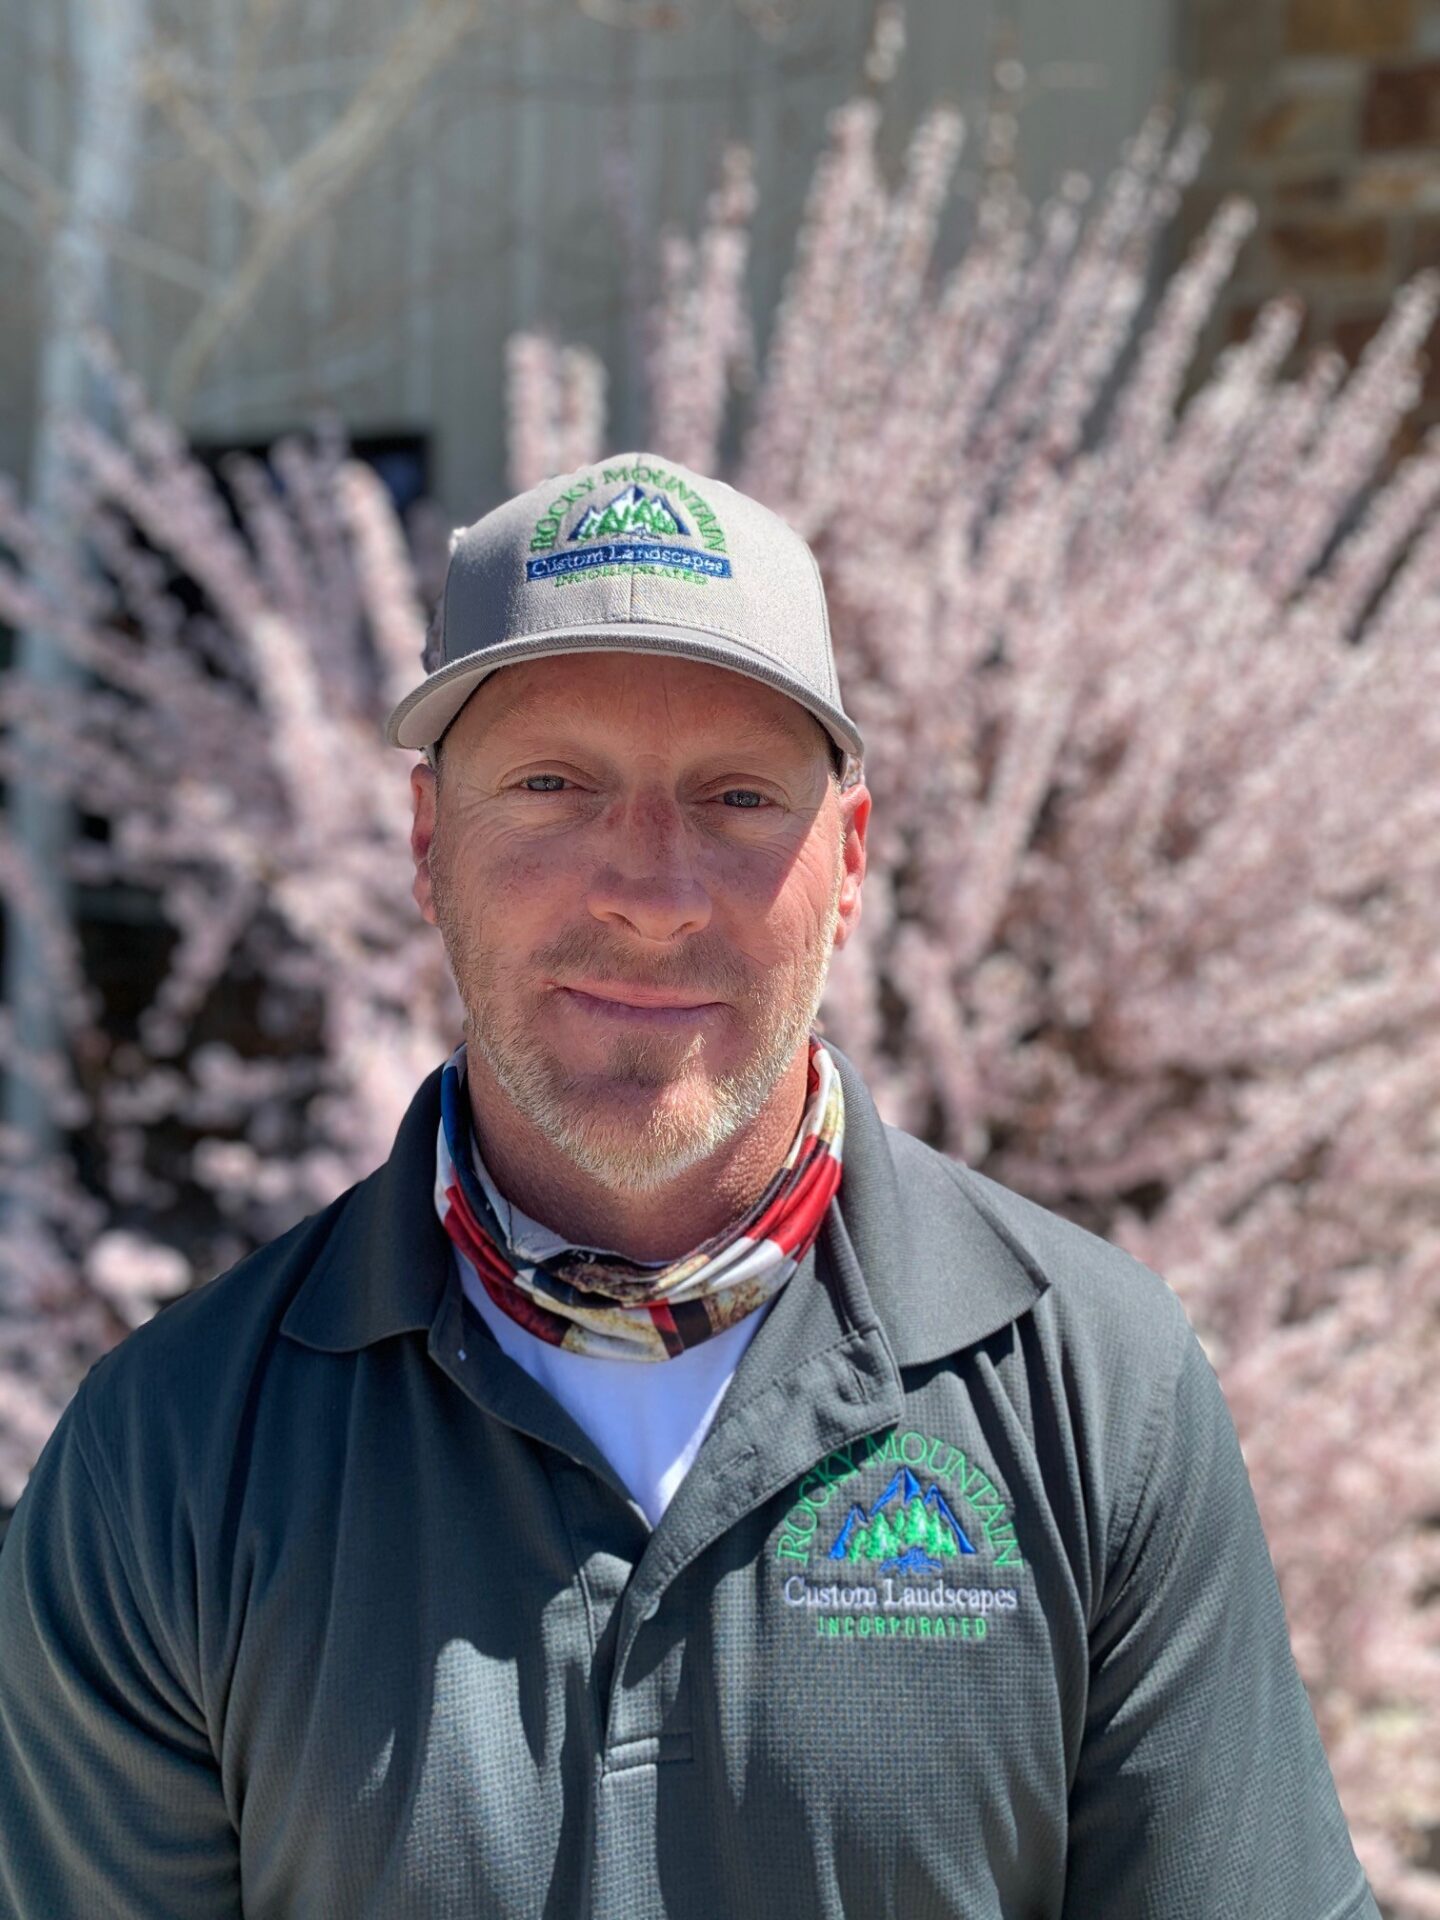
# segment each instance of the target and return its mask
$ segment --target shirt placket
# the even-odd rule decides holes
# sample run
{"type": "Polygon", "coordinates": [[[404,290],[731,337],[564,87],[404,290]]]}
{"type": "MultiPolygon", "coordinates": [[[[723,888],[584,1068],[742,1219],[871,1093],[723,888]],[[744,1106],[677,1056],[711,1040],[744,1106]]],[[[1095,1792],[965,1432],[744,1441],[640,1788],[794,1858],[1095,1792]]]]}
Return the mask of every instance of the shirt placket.
{"type": "Polygon", "coordinates": [[[873,1310],[844,1227],[832,1211],[817,1243],[782,1293],[741,1361],[718,1418],[657,1527],[653,1530],[608,1461],[558,1404],[504,1354],[453,1284],[431,1330],[430,1355],[484,1410],[543,1443],[546,1473],[568,1534],[590,1632],[593,1725],[591,1843],[583,1913],[607,1920],[639,1920],[665,1912],[656,1874],[656,1810],[660,1768],[692,1763],[694,1744],[685,1658],[691,1570],[706,1548],[831,1452],[898,1419],[905,1401],[899,1370],[873,1310]]]}
{"type": "Polygon", "coordinates": [[[693,1465],[650,1538],[621,1598],[616,1617],[613,1673],[597,1789],[590,1913],[611,1920],[647,1920],[668,1911],[657,1878],[656,1829],[662,1766],[691,1760],[695,1742],[685,1654],[695,1607],[707,1604],[698,1562],[707,1549],[830,1453],[899,1419],[905,1402],[900,1372],[872,1309],[844,1227],[832,1212],[820,1242],[788,1285],[738,1368],[728,1396],[693,1465]]]}

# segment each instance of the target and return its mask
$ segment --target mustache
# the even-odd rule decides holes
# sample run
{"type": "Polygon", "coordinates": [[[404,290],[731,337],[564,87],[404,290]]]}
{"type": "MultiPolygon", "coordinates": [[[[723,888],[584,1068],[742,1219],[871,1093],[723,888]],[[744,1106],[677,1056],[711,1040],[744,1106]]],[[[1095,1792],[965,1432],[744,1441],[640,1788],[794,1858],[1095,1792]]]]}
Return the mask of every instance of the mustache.
{"type": "Polygon", "coordinates": [[[755,989],[752,974],[738,964],[734,954],[713,946],[701,947],[687,941],[683,951],[666,958],[647,956],[643,961],[582,928],[567,933],[533,956],[540,967],[561,977],[577,975],[598,985],[647,987],[653,990],[698,993],[720,1000],[743,998],[755,989]]]}

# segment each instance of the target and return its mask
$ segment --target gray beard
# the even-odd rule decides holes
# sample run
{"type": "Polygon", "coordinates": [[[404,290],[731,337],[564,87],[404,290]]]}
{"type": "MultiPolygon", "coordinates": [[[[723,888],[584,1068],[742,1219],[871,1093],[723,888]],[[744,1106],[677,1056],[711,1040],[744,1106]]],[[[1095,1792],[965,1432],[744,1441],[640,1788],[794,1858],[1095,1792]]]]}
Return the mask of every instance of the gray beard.
{"type": "MultiPolygon", "coordinates": [[[[759,1116],[815,1024],[828,975],[844,874],[843,847],[837,850],[836,869],[822,935],[808,961],[801,997],[771,1012],[757,1050],[741,1068],[716,1080],[700,1112],[657,1106],[642,1121],[618,1123],[598,1115],[562,1062],[536,1049],[526,1020],[497,1021],[488,1008],[485,985],[494,973],[458,933],[439,885],[433,886],[437,919],[465,1009],[467,1049],[472,1046],[518,1113],[579,1171],[610,1193],[632,1195],[653,1193],[712,1155],[759,1116]]],[[[678,1073],[671,1045],[640,1037],[619,1044],[611,1057],[610,1084],[659,1091],[676,1083],[688,1063],[703,1058],[704,1036],[697,1036],[678,1073]]]]}

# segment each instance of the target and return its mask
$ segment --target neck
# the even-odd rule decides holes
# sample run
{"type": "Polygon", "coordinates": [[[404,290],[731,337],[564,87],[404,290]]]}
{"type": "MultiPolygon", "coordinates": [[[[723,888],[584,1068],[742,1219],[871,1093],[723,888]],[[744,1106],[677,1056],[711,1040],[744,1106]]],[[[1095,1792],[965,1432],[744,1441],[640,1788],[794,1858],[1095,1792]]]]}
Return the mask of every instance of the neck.
{"type": "Polygon", "coordinates": [[[739,1223],[759,1201],[793,1144],[805,1107],[809,1054],[808,1039],[781,1077],[762,1111],[711,1155],[661,1187],[646,1193],[615,1192],[575,1167],[536,1126],[516,1112],[476,1048],[467,1048],[466,1084],[477,1137],[488,1170],[505,1198],[531,1217],[577,1245],[610,1248],[640,1263],[680,1258],[729,1225],[739,1223]]]}

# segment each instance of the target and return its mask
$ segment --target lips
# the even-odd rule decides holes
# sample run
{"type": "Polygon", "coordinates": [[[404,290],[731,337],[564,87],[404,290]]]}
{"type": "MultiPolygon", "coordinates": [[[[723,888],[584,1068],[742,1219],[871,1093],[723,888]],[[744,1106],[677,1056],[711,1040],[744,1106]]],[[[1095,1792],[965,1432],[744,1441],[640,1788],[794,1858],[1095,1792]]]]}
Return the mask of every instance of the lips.
{"type": "Polygon", "coordinates": [[[663,996],[639,987],[619,988],[608,983],[602,991],[561,986],[559,991],[565,1002],[591,1018],[659,1027],[691,1027],[721,1011],[721,1003],[663,996]],[[620,994],[635,995],[636,999],[622,998],[620,994]]]}
{"type": "Polygon", "coordinates": [[[600,1000],[613,1004],[648,1010],[685,1010],[696,1009],[717,1003],[704,997],[663,992],[640,985],[606,983],[588,987],[568,986],[563,990],[590,1000],[600,1000]]]}

